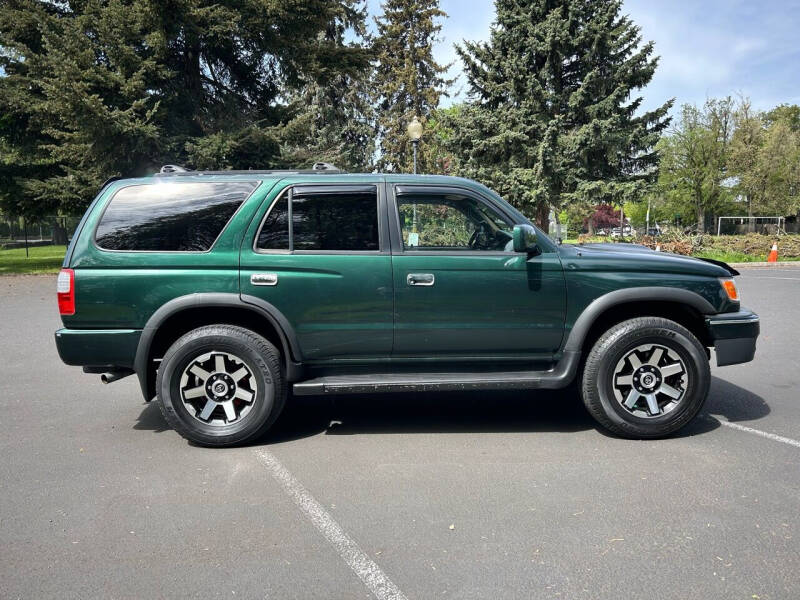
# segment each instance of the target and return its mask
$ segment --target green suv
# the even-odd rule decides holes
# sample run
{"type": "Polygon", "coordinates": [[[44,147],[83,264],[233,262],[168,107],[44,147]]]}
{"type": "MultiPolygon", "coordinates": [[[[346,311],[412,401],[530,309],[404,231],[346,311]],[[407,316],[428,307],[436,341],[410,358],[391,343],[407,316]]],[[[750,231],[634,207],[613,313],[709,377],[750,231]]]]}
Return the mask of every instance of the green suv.
{"type": "Polygon", "coordinates": [[[719,366],[751,361],[759,331],[759,316],[740,307],[733,269],[722,263],[656,252],[631,244],[557,245],[490,189],[472,181],[450,177],[342,173],[323,164],[312,171],[190,172],[172,166],[151,177],[109,181],[89,207],[69,246],[58,281],[58,301],[64,327],[54,334],[61,359],[109,382],[136,373],[146,401],[156,398],[167,422],[183,436],[203,446],[228,446],[257,438],[276,420],[290,394],[342,394],[446,390],[559,389],[575,382],[589,411],[606,429],[625,437],[652,438],[675,432],[698,413],[709,391],[711,346],[719,366]]]}

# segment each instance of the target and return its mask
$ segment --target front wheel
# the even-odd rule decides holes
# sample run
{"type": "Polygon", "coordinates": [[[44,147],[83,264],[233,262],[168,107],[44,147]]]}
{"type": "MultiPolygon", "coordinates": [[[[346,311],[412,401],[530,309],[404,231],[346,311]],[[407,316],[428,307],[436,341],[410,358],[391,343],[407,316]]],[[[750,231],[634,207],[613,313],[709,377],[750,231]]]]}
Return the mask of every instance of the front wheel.
{"type": "Polygon", "coordinates": [[[706,400],[710,383],[710,369],[705,349],[693,334],[678,323],[659,317],[643,317],[622,322],[609,329],[594,345],[587,358],[581,379],[581,394],[585,405],[594,418],[604,427],[614,433],[628,438],[655,438],[665,436],[678,430],[695,417],[706,400]]]}
{"type": "Polygon", "coordinates": [[[255,439],[265,432],[278,416],[285,402],[286,386],[282,372],[279,352],[273,345],[261,336],[247,329],[230,325],[209,325],[189,332],[177,340],[166,352],[159,367],[156,384],[159,406],[168,423],[185,438],[200,445],[219,447],[236,445],[255,439]]]}

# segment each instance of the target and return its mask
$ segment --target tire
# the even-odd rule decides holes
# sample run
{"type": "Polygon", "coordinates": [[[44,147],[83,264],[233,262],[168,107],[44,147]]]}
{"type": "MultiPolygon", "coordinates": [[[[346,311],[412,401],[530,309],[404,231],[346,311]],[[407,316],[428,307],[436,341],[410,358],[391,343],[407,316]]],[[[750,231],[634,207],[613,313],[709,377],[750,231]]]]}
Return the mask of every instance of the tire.
{"type": "Polygon", "coordinates": [[[286,398],[286,385],[281,366],[280,353],[270,342],[252,331],[238,326],[221,324],[201,327],[187,333],[173,343],[164,356],[157,373],[156,385],[159,408],[170,426],[187,440],[202,446],[223,447],[241,444],[258,438],[274,423],[283,408],[286,398]]]}
{"type": "Polygon", "coordinates": [[[682,428],[698,414],[707,398],[710,382],[710,368],[705,348],[692,333],[678,323],[660,317],[643,317],[622,322],[609,329],[593,346],[586,360],[581,377],[581,396],[586,407],[595,420],[610,432],[626,438],[645,439],[664,437],[682,428]]]}

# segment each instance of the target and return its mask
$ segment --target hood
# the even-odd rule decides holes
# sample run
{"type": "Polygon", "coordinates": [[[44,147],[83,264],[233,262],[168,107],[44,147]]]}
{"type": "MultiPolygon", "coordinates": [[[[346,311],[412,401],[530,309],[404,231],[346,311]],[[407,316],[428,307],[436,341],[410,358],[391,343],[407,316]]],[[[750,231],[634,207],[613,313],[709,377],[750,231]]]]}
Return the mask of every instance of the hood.
{"type": "Polygon", "coordinates": [[[739,272],[724,262],[711,259],[691,257],[665,252],[657,252],[643,245],[627,243],[591,243],[576,245],[564,245],[560,246],[569,254],[562,257],[587,258],[591,262],[602,261],[604,257],[614,261],[621,260],[626,267],[632,267],[637,269],[679,273],[686,272],[717,277],[739,275],[739,272]]]}

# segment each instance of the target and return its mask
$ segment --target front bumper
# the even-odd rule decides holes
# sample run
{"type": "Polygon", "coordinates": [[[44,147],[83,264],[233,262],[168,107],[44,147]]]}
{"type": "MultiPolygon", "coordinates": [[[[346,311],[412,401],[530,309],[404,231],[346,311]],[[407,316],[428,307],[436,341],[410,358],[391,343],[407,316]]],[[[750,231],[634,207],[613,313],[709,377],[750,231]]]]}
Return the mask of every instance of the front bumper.
{"type": "Polygon", "coordinates": [[[717,366],[723,366],[748,362],[753,359],[756,348],[756,341],[760,331],[760,320],[758,315],[747,309],[743,308],[737,312],[712,315],[706,317],[706,325],[713,341],[717,360],[717,366]]]}
{"type": "Polygon", "coordinates": [[[108,330],[92,330],[60,329],[55,332],[55,341],[59,355],[63,362],[68,365],[95,367],[102,367],[133,368],[136,352],[141,334],[141,330],[122,329],[108,330]]]}

